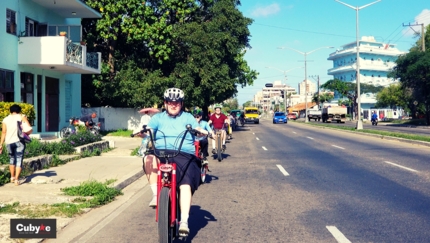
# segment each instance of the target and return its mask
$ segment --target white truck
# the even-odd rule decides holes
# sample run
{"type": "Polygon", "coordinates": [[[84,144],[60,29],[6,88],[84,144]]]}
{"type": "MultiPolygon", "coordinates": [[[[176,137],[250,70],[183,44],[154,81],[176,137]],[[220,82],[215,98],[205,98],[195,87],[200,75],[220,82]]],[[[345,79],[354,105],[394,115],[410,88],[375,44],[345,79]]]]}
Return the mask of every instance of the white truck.
{"type": "Polygon", "coordinates": [[[322,116],[322,114],[321,110],[308,110],[308,118],[309,120],[314,119],[316,121],[318,120],[319,122],[322,116]]]}
{"type": "Polygon", "coordinates": [[[347,108],[345,107],[336,106],[334,107],[327,107],[323,108],[322,113],[322,122],[330,122],[337,121],[337,123],[344,123],[346,120],[347,108]]]}

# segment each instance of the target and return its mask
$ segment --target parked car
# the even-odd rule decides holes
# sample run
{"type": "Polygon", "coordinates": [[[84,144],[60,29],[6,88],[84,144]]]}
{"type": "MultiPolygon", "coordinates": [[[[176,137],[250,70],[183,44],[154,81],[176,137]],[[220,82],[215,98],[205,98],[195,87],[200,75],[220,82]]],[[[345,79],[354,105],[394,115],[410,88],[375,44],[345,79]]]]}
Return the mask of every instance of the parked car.
{"type": "Polygon", "coordinates": [[[288,121],[288,118],[286,116],[284,112],[275,112],[273,118],[273,124],[280,123],[285,123],[285,125],[288,121]]]}
{"type": "Polygon", "coordinates": [[[294,113],[288,113],[287,118],[291,120],[296,120],[297,118],[296,114],[294,113]]]}

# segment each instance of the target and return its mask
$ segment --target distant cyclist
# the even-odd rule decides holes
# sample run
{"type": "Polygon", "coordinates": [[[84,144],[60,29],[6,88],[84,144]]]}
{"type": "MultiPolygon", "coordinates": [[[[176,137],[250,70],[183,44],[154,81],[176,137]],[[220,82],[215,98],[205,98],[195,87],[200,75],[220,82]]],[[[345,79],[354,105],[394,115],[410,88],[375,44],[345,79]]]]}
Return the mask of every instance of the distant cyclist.
{"type": "MultiPolygon", "coordinates": [[[[202,137],[196,137],[196,141],[197,139],[199,141],[199,145],[203,155],[203,164],[207,164],[208,162],[207,157],[209,156],[208,149],[208,140],[206,136],[202,137]]],[[[201,128],[207,131],[212,134],[212,137],[215,137],[215,133],[214,135],[212,128],[210,126],[207,121],[202,120],[202,111],[197,111],[197,110],[193,112],[193,113],[196,120],[199,124],[201,128]]]]}
{"type": "Polygon", "coordinates": [[[374,110],[373,113],[371,117],[371,122],[376,121],[377,121],[378,117],[378,116],[374,110]]]}
{"type": "MultiPolygon", "coordinates": [[[[221,136],[222,142],[222,149],[226,151],[225,139],[226,141],[226,131],[227,127],[223,125],[225,124],[229,124],[229,120],[227,116],[221,113],[221,111],[222,105],[218,104],[217,103],[214,107],[215,110],[214,114],[211,115],[208,123],[213,125],[214,130],[221,130],[222,132],[221,136]]],[[[212,140],[212,153],[216,155],[216,153],[215,146],[216,148],[215,140],[212,140]]]]}

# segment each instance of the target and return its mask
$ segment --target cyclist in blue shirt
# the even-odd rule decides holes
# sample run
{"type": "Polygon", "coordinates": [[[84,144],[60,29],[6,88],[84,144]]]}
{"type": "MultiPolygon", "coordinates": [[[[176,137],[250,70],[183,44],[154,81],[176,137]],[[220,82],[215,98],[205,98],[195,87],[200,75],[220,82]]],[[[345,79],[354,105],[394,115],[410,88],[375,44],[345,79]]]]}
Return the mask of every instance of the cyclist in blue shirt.
{"type": "Polygon", "coordinates": [[[373,111],[373,113],[371,117],[371,121],[374,122],[372,121],[377,121],[378,117],[375,111],[373,111]]]}
{"type": "MultiPolygon", "coordinates": [[[[206,121],[202,120],[202,112],[197,110],[193,112],[195,118],[201,128],[207,131],[212,134],[212,137],[215,137],[215,135],[209,124],[206,121]]],[[[196,140],[199,140],[200,148],[203,154],[203,164],[207,164],[208,163],[207,158],[208,155],[209,157],[208,148],[208,140],[206,136],[202,137],[197,137],[196,140]]]]}
{"type": "MultiPolygon", "coordinates": [[[[167,108],[165,112],[155,114],[148,124],[148,128],[155,134],[155,149],[162,150],[169,154],[173,154],[177,152],[179,144],[187,125],[191,125],[193,129],[195,129],[203,134],[208,134],[208,131],[201,128],[193,116],[189,113],[183,111],[184,92],[177,88],[169,88],[164,93],[164,106],[167,108]]],[[[194,143],[195,137],[188,132],[182,144],[181,152],[173,158],[177,167],[176,172],[177,182],[180,192],[180,198],[179,198],[181,214],[181,220],[179,230],[180,236],[185,236],[189,234],[188,221],[192,195],[197,189],[200,183],[200,169],[198,163],[200,163],[199,159],[195,156],[195,147],[194,143]]],[[[153,207],[157,205],[157,164],[166,162],[164,158],[159,159],[153,155],[147,155],[144,159],[144,169],[148,179],[153,194],[153,198],[149,205],[153,207]]]]}

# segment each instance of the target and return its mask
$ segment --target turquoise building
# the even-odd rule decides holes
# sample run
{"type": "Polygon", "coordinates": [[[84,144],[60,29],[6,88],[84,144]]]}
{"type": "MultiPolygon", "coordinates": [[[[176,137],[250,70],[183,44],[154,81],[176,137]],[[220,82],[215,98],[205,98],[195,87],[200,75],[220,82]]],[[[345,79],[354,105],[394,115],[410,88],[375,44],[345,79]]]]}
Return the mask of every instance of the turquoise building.
{"type": "MultiPolygon", "coordinates": [[[[372,84],[376,86],[387,86],[398,81],[387,77],[387,75],[395,65],[396,59],[401,55],[406,53],[397,49],[394,44],[379,42],[372,36],[363,36],[359,42],[360,72],[360,83],[372,84]]],[[[341,80],[345,82],[356,82],[356,74],[357,46],[356,41],[343,45],[342,47],[329,55],[328,60],[333,61],[333,68],[328,70],[328,75],[333,75],[333,78],[341,80]]],[[[376,103],[376,94],[371,93],[361,94],[361,107],[365,118],[366,118],[376,103]]],[[[398,114],[398,112],[391,111],[392,114],[398,114]]],[[[384,109],[388,112],[389,109],[384,109]]]]}
{"type": "Polygon", "coordinates": [[[0,60],[0,101],[29,103],[35,105],[36,117],[33,126],[34,133],[43,134],[55,134],[63,127],[67,125],[70,117],[81,115],[81,74],[101,74],[101,53],[95,52],[87,52],[87,47],[82,41],[82,33],[81,18],[101,18],[101,14],[95,11],[80,0],[0,0],[0,6],[0,31],[0,52],[2,56],[0,60]]]}

